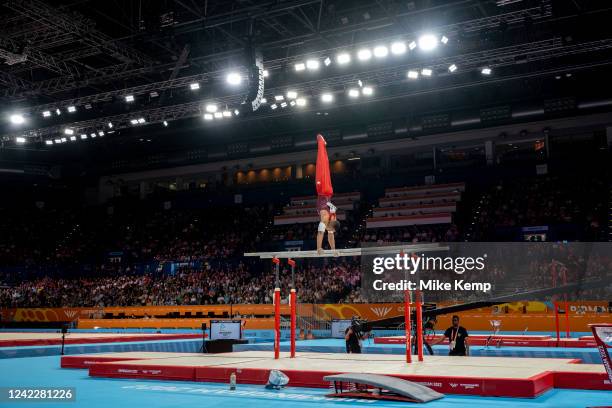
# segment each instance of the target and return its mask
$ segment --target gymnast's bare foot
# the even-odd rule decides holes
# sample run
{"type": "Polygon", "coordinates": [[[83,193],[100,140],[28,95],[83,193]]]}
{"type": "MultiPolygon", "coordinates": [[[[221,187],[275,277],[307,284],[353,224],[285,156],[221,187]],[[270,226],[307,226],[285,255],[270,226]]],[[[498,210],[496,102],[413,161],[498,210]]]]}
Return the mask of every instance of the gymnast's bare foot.
{"type": "Polygon", "coordinates": [[[318,248],[317,251],[318,255],[322,255],[323,254],[323,250],[322,248],[318,248]]]}

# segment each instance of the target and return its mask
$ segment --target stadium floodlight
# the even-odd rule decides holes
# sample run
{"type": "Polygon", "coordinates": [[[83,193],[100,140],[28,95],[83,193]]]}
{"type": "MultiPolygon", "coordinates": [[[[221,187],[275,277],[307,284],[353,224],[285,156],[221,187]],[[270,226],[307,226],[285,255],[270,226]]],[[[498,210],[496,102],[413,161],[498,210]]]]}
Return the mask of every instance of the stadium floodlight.
{"type": "Polygon", "coordinates": [[[413,42],[410,42],[408,46],[410,50],[414,50],[417,46],[417,43],[415,41],[411,41],[413,42]]]}
{"type": "Polygon", "coordinates": [[[61,144],[61,139],[57,138],[58,139],[54,139],[54,142],[57,144],[61,144]]]}
{"type": "Polygon", "coordinates": [[[217,105],[213,104],[207,104],[205,108],[206,110],[206,112],[213,113],[217,112],[218,109],[217,105]]]}
{"type": "Polygon", "coordinates": [[[19,144],[23,144],[26,143],[26,138],[24,137],[19,136],[15,138],[15,142],[19,144]]]}
{"type": "Polygon", "coordinates": [[[275,101],[282,101],[284,100],[284,96],[282,95],[277,95],[273,98],[275,98],[275,101]]]}
{"type": "Polygon", "coordinates": [[[69,106],[68,105],[67,110],[69,113],[73,113],[76,112],[76,107],[74,106],[69,106]]]}
{"type": "Polygon", "coordinates": [[[132,102],[134,102],[135,98],[134,95],[126,95],[125,97],[125,101],[129,103],[132,102]]]}
{"type": "Polygon", "coordinates": [[[332,62],[330,58],[328,57],[327,56],[324,60],[324,64],[325,66],[329,66],[331,63],[332,62]]]}
{"type": "Polygon", "coordinates": [[[219,119],[223,117],[223,114],[220,112],[215,112],[213,115],[215,119],[219,119]]]}
{"type": "Polygon", "coordinates": [[[300,63],[296,63],[294,67],[295,67],[295,71],[300,72],[300,71],[304,71],[306,69],[306,65],[302,62],[298,62],[300,63]]]}
{"type": "Polygon", "coordinates": [[[235,109],[234,111],[234,115],[236,116],[240,115],[238,114],[240,113],[238,109],[235,109]]]}
{"type": "Polygon", "coordinates": [[[443,44],[447,44],[449,40],[448,37],[447,37],[443,35],[440,40],[443,44]]]}
{"type": "Polygon", "coordinates": [[[96,138],[97,136],[97,134],[95,133],[91,133],[90,136],[92,138],[96,138]]]}
{"type": "Polygon", "coordinates": [[[45,144],[48,145],[53,145],[53,141],[51,140],[45,140],[45,144]]]}
{"type": "Polygon", "coordinates": [[[329,103],[333,102],[333,94],[329,93],[323,93],[321,96],[321,98],[322,102],[329,103]]]}
{"type": "Polygon", "coordinates": [[[424,68],[421,70],[421,74],[424,76],[428,77],[432,76],[433,70],[429,68],[424,68]]]}
{"type": "Polygon", "coordinates": [[[62,143],[63,143],[67,142],[67,138],[64,137],[60,139],[62,143]]]}
{"type": "Polygon", "coordinates": [[[71,136],[70,139],[70,141],[74,141],[73,142],[77,140],[77,137],[75,136],[71,136]]]}
{"type": "Polygon", "coordinates": [[[391,43],[391,53],[395,55],[400,55],[405,53],[406,51],[406,46],[405,42],[399,41],[391,43]]]}
{"type": "Polygon", "coordinates": [[[226,77],[226,81],[231,85],[238,85],[241,83],[242,79],[241,75],[239,73],[235,72],[230,72],[226,77]]]}
{"type": "Polygon", "coordinates": [[[204,113],[204,117],[203,115],[204,120],[213,120],[213,115],[210,113],[206,113],[205,115],[204,113]]]}
{"type": "Polygon", "coordinates": [[[316,59],[310,59],[306,61],[306,68],[310,70],[318,70],[320,66],[320,64],[318,60],[316,59]]]}
{"type": "Polygon", "coordinates": [[[417,79],[419,75],[418,71],[414,70],[409,70],[407,73],[407,77],[410,79],[417,79]]]}
{"type": "Polygon", "coordinates": [[[421,50],[426,51],[430,51],[436,48],[438,44],[439,40],[438,37],[432,34],[425,34],[421,36],[420,36],[418,40],[418,45],[421,50]]]}
{"type": "Polygon", "coordinates": [[[164,127],[168,127],[169,124],[168,121],[165,120],[162,122],[164,127]]]}
{"type": "Polygon", "coordinates": [[[349,63],[351,61],[351,57],[350,54],[346,53],[341,53],[337,55],[336,58],[337,63],[341,65],[349,63]]]}
{"type": "Polygon", "coordinates": [[[113,127],[113,123],[112,122],[108,122],[107,126],[112,129],[113,127]]]}
{"type": "Polygon", "coordinates": [[[51,116],[51,112],[48,110],[42,112],[43,117],[49,117],[51,116]]]}
{"type": "Polygon", "coordinates": [[[287,91],[287,93],[286,95],[288,99],[293,99],[297,98],[297,92],[295,91],[287,91]]]}
{"type": "Polygon", "coordinates": [[[373,94],[373,88],[369,86],[366,86],[362,88],[362,92],[364,96],[365,95],[369,96],[373,94]]]}
{"type": "Polygon", "coordinates": [[[299,98],[295,101],[297,105],[297,106],[301,107],[306,106],[307,102],[305,98],[299,98]]]}
{"type": "Polygon", "coordinates": [[[349,97],[356,98],[359,96],[359,90],[354,88],[352,88],[348,90],[348,93],[349,97]]]}
{"type": "Polygon", "coordinates": [[[10,122],[15,125],[20,125],[25,123],[25,117],[21,114],[11,114],[9,118],[10,122]]]}
{"type": "Polygon", "coordinates": [[[232,115],[231,111],[227,110],[226,110],[222,112],[223,117],[231,117],[232,115]]]}
{"type": "Polygon", "coordinates": [[[262,98],[260,102],[262,104],[263,104],[267,103],[267,99],[266,98],[262,98]]]}
{"type": "Polygon", "coordinates": [[[269,71],[267,70],[263,70],[263,77],[265,78],[269,77],[269,71]]]}
{"type": "Polygon", "coordinates": [[[101,131],[98,132],[98,134],[101,138],[102,137],[105,135],[105,132],[101,130],[101,131]]]}
{"type": "Polygon", "coordinates": [[[136,119],[131,119],[130,122],[132,125],[136,125],[138,124],[138,120],[136,119]]]}
{"type": "Polygon", "coordinates": [[[138,118],[138,123],[141,124],[145,123],[146,122],[145,118],[141,117],[142,118],[138,118]]]}
{"type": "Polygon", "coordinates": [[[270,106],[272,110],[273,110],[277,109],[278,105],[277,104],[273,104],[270,106]]]}
{"type": "Polygon", "coordinates": [[[200,84],[196,82],[195,83],[191,83],[190,85],[190,89],[193,90],[199,90],[200,88],[200,84]]]}
{"type": "Polygon", "coordinates": [[[374,56],[378,58],[383,58],[387,56],[389,51],[387,47],[383,45],[378,45],[380,46],[376,46],[373,51],[374,56]]]}
{"type": "Polygon", "coordinates": [[[292,107],[296,105],[296,101],[295,100],[291,100],[293,101],[290,101],[290,106],[292,106],[292,107]]]}
{"type": "Polygon", "coordinates": [[[484,75],[490,75],[492,73],[492,69],[488,67],[484,67],[483,69],[482,67],[481,73],[484,75]]]}
{"type": "Polygon", "coordinates": [[[283,108],[287,107],[287,103],[286,102],[282,102],[280,105],[282,109],[283,108]]]}
{"type": "Polygon", "coordinates": [[[86,140],[87,138],[87,134],[81,134],[80,136],[81,140],[86,140]]]}
{"type": "Polygon", "coordinates": [[[68,135],[72,135],[74,134],[74,130],[70,128],[65,128],[64,130],[64,134],[68,135]]]}
{"type": "Polygon", "coordinates": [[[358,59],[362,61],[366,61],[372,58],[372,53],[370,49],[366,48],[363,49],[360,49],[357,54],[358,59]]]}
{"type": "Polygon", "coordinates": [[[451,72],[451,73],[456,71],[457,69],[457,68],[456,64],[451,64],[448,68],[449,72],[451,72]]]}

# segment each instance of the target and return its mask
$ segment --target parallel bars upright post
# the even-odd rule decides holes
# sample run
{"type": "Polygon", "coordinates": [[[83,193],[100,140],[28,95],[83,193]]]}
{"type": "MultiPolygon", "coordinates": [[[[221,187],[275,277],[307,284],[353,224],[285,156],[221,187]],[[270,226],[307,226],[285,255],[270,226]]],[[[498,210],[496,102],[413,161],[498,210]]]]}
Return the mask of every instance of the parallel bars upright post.
{"type": "Polygon", "coordinates": [[[411,364],[411,322],[410,299],[410,290],[404,290],[404,310],[405,328],[406,362],[411,364]]]}
{"type": "Polygon", "coordinates": [[[296,321],[297,309],[296,311],[297,295],[295,285],[295,270],[296,262],[292,259],[288,259],[288,263],[291,267],[291,278],[290,301],[290,315],[291,313],[290,322],[290,357],[293,358],[295,357],[296,347],[296,321]]]}
{"type": "Polygon", "coordinates": [[[423,362],[423,337],[422,314],[422,294],[420,291],[416,291],[416,326],[417,345],[418,361],[423,362]]]}
{"type": "Polygon", "coordinates": [[[280,263],[280,259],[276,258],[273,258],[272,261],[275,266],[275,279],[274,302],[274,310],[275,314],[274,327],[275,331],[274,344],[274,358],[279,360],[280,354],[280,339],[281,335],[280,328],[280,305],[281,301],[280,296],[280,279],[279,275],[280,263]]]}

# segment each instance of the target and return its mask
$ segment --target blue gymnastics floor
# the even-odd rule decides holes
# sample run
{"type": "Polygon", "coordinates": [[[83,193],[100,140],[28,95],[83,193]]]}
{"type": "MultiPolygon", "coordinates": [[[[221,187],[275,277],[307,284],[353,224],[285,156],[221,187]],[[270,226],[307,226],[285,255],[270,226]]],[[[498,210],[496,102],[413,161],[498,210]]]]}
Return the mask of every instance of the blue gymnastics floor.
{"type": "MultiPolygon", "coordinates": [[[[487,349],[483,346],[474,346],[469,349],[472,356],[508,357],[551,358],[579,358],[584,363],[600,364],[601,359],[596,348],[515,347],[503,347],[499,348],[491,347],[487,349]]],[[[296,352],[304,352],[345,353],[345,343],[343,339],[315,339],[296,341],[296,352]]],[[[366,354],[405,354],[405,347],[401,344],[376,344],[371,340],[363,340],[362,351],[366,354]]],[[[234,351],[273,351],[273,343],[258,343],[256,344],[234,345],[234,351]]],[[[446,345],[433,346],[435,354],[444,355],[448,353],[448,349],[446,345]]],[[[281,351],[290,351],[290,341],[282,341],[281,346],[281,351]]]]}
{"type": "MultiPolygon", "coordinates": [[[[51,356],[0,360],[0,387],[76,387],[76,402],[57,402],[49,405],[55,407],[91,408],[128,407],[165,408],[206,407],[290,408],[359,406],[392,407],[406,406],[405,403],[378,401],[366,401],[327,399],[323,397],[328,390],[290,387],[281,391],[269,391],[260,386],[238,384],[237,391],[229,391],[227,385],[222,384],[114,379],[96,379],[88,377],[86,370],[71,370],[59,368],[59,356],[51,356]]],[[[598,391],[554,390],[534,399],[494,398],[459,396],[447,396],[441,400],[426,404],[429,408],[483,407],[508,408],[514,407],[523,408],[571,408],[608,405],[612,402],[612,392],[598,391]]],[[[36,407],[45,406],[37,402],[32,403],[18,402],[16,403],[0,403],[2,407],[36,407]]]]}

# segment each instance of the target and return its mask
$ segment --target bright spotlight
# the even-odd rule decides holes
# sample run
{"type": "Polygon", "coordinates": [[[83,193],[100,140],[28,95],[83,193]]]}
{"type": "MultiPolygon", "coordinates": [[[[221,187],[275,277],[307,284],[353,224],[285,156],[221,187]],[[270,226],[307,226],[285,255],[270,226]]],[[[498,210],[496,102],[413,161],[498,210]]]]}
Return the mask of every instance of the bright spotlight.
{"type": "Polygon", "coordinates": [[[365,48],[358,51],[357,55],[359,60],[363,61],[367,61],[368,60],[372,57],[372,53],[370,49],[365,48]]]}
{"type": "Polygon", "coordinates": [[[43,117],[49,117],[51,116],[51,112],[47,110],[48,111],[43,111],[42,113],[43,117]]]}
{"type": "Polygon", "coordinates": [[[388,49],[386,46],[380,45],[381,46],[376,46],[373,51],[374,56],[378,58],[383,58],[387,56],[388,54],[388,49]]]}
{"type": "Polygon", "coordinates": [[[438,44],[438,37],[434,35],[430,34],[426,34],[419,37],[418,42],[419,48],[424,51],[430,51],[436,48],[438,44]]]}
{"type": "Polygon", "coordinates": [[[448,37],[444,36],[442,36],[440,41],[444,44],[447,44],[449,40],[448,37]]]}
{"type": "Polygon", "coordinates": [[[410,50],[414,50],[417,46],[417,43],[415,41],[411,41],[413,42],[410,42],[408,46],[410,50]]]}
{"type": "Polygon", "coordinates": [[[74,134],[74,130],[69,128],[65,128],[67,129],[64,129],[64,134],[68,135],[72,135],[74,134]]]}
{"type": "Polygon", "coordinates": [[[280,105],[282,109],[283,108],[287,107],[287,103],[286,102],[282,102],[280,105]]]}
{"type": "Polygon", "coordinates": [[[321,95],[321,98],[322,102],[329,103],[333,101],[333,94],[329,93],[325,93],[321,95]]]}
{"type": "Polygon", "coordinates": [[[282,95],[277,95],[273,98],[275,98],[275,101],[282,101],[284,100],[284,96],[282,95]]]}
{"type": "Polygon", "coordinates": [[[278,107],[277,104],[273,104],[270,106],[272,110],[278,109],[276,108],[278,107]]]}
{"type": "Polygon", "coordinates": [[[81,134],[80,136],[81,140],[86,140],[87,138],[87,134],[81,134]]]}
{"type": "Polygon", "coordinates": [[[366,86],[362,88],[362,92],[363,94],[368,96],[373,94],[373,88],[369,86],[366,86]]]}
{"type": "Polygon", "coordinates": [[[314,59],[310,59],[306,61],[306,68],[310,70],[318,70],[320,66],[320,64],[318,60],[314,59]]]}
{"type": "Polygon", "coordinates": [[[45,140],[45,144],[48,145],[53,145],[53,141],[51,140],[45,140]]]}
{"type": "Polygon", "coordinates": [[[213,114],[215,119],[219,119],[223,117],[223,114],[220,112],[216,112],[213,114]]]}
{"type": "Polygon", "coordinates": [[[346,53],[341,53],[336,56],[336,60],[338,64],[346,64],[350,62],[351,61],[351,57],[350,54],[346,53]]]}
{"type": "Polygon", "coordinates": [[[76,107],[74,106],[69,106],[68,105],[67,110],[69,113],[73,113],[76,112],[76,107]]]}
{"type": "Polygon", "coordinates": [[[291,102],[290,100],[290,106],[292,106],[292,107],[296,105],[296,101],[292,100],[291,102]]]}
{"type": "Polygon", "coordinates": [[[190,89],[192,90],[196,90],[200,89],[200,84],[196,82],[197,83],[191,83],[190,85],[190,89]]]}
{"type": "Polygon", "coordinates": [[[105,135],[105,132],[101,130],[101,131],[98,132],[98,134],[101,138],[102,137],[105,135]]]}
{"type": "Polygon", "coordinates": [[[262,104],[263,104],[267,103],[267,99],[266,98],[262,98],[260,102],[262,104]]]}
{"type": "Polygon", "coordinates": [[[204,114],[204,120],[213,120],[213,115],[211,113],[208,113],[204,114]]]}
{"type": "Polygon", "coordinates": [[[297,98],[297,92],[295,91],[288,91],[286,95],[288,99],[293,99],[297,98]]]}
{"type": "Polygon", "coordinates": [[[327,56],[324,60],[324,64],[325,66],[329,66],[331,63],[332,62],[330,58],[328,57],[327,56]]]}
{"type": "Polygon", "coordinates": [[[231,111],[227,110],[226,110],[222,112],[223,117],[231,117],[232,115],[231,111]]]}
{"type": "Polygon", "coordinates": [[[232,72],[227,75],[226,80],[230,85],[238,85],[241,83],[242,79],[241,75],[239,73],[235,72],[232,72]]]}
{"type": "Polygon", "coordinates": [[[25,123],[25,119],[23,115],[19,114],[11,114],[9,118],[9,119],[12,124],[19,125],[25,123]]]}
{"type": "Polygon", "coordinates": [[[234,115],[237,116],[239,115],[239,110],[237,109],[234,110],[234,115]]]}
{"type": "Polygon", "coordinates": [[[26,142],[26,138],[24,137],[16,137],[15,140],[16,143],[21,144],[27,143],[26,142]]]}
{"type": "Polygon", "coordinates": [[[125,101],[129,103],[130,102],[134,102],[135,98],[134,99],[134,95],[126,95],[125,97],[125,101]]]}
{"type": "Polygon", "coordinates": [[[451,72],[451,73],[457,70],[457,66],[455,64],[451,64],[448,68],[449,72],[451,72]]]}
{"type": "Polygon", "coordinates": [[[136,125],[138,124],[138,120],[136,119],[131,119],[130,122],[132,125],[136,125]]]}
{"type": "Polygon", "coordinates": [[[421,71],[421,74],[424,76],[430,77],[432,74],[433,73],[431,69],[427,68],[423,68],[421,71]]]}
{"type": "Polygon", "coordinates": [[[97,134],[95,133],[91,133],[90,136],[92,138],[96,138],[97,136],[97,134]]]}
{"type": "Polygon", "coordinates": [[[64,137],[60,139],[62,143],[63,143],[67,142],[67,138],[64,137]]]}
{"type": "Polygon", "coordinates": [[[163,126],[166,127],[168,127],[169,124],[168,123],[165,119],[163,122],[163,126]]]}
{"type": "Polygon", "coordinates": [[[295,101],[297,105],[297,106],[304,107],[302,106],[306,106],[307,102],[305,98],[299,98],[295,101]]]}
{"type": "Polygon", "coordinates": [[[57,144],[61,144],[61,139],[57,138],[58,139],[54,139],[54,142],[57,144]]]}
{"type": "Polygon", "coordinates": [[[350,89],[349,88],[348,93],[349,97],[356,98],[359,96],[359,90],[354,88],[350,89]]]}
{"type": "Polygon", "coordinates": [[[406,44],[403,42],[399,41],[391,44],[391,53],[395,55],[400,55],[405,53],[406,51],[406,44]]]}
{"type": "Polygon", "coordinates": [[[147,121],[142,117],[138,119],[138,123],[141,124],[145,123],[147,121]]]}
{"type": "Polygon", "coordinates": [[[302,71],[304,71],[306,68],[305,64],[300,62],[295,64],[295,69],[297,72],[302,71]]]}
{"type": "Polygon", "coordinates": [[[409,70],[407,74],[407,77],[410,79],[417,79],[419,75],[418,71],[413,70],[409,70]]]}
{"type": "Polygon", "coordinates": [[[482,67],[481,73],[484,75],[490,75],[492,73],[492,69],[488,67],[484,67],[483,69],[482,67]]]}
{"type": "Polygon", "coordinates": [[[213,113],[217,112],[218,107],[214,104],[207,104],[205,110],[206,108],[206,112],[213,113]]]}
{"type": "Polygon", "coordinates": [[[73,142],[77,140],[77,137],[75,136],[71,136],[70,139],[70,141],[74,141],[73,142]]]}
{"type": "Polygon", "coordinates": [[[108,122],[107,126],[112,129],[113,127],[113,126],[112,122],[108,122]]]}
{"type": "Polygon", "coordinates": [[[269,73],[268,70],[263,70],[263,77],[265,78],[269,77],[269,73]]]}

